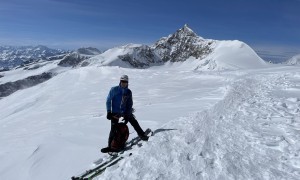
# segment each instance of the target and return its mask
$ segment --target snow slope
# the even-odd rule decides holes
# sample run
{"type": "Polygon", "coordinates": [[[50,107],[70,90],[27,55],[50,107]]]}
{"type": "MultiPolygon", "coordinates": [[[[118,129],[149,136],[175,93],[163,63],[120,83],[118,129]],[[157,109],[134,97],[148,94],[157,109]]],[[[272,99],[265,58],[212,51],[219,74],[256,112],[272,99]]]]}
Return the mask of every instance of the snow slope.
{"type": "MultiPolygon", "coordinates": [[[[0,103],[0,134],[0,141],[1,145],[0,154],[1,163],[0,168],[0,179],[26,179],[30,180],[47,179],[67,179],[85,170],[90,163],[103,156],[98,149],[106,145],[110,122],[106,120],[105,99],[111,86],[117,85],[121,74],[128,74],[130,78],[130,86],[133,92],[137,117],[143,128],[149,127],[155,129],[174,118],[211,106],[217,99],[221,99],[224,90],[222,84],[226,83],[225,78],[213,75],[201,76],[188,72],[179,72],[175,70],[146,70],[124,69],[116,67],[87,67],[72,70],[62,73],[45,82],[34,87],[22,90],[2,99],[0,103]],[[173,75],[178,73],[182,74],[181,78],[173,75]],[[190,82],[183,87],[183,82],[190,82]],[[212,79],[214,83],[207,85],[212,79]],[[190,92],[196,95],[190,97],[190,92]]],[[[131,137],[136,135],[130,126],[131,137]]]]}
{"type": "Polygon", "coordinates": [[[291,58],[285,62],[285,64],[292,65],[300,65],[300,54],[296,55],[291,58]]]}
{"type": "Polygon", "coordinates": [[[122,46],[113,48],[108,50],[101,54],[91,58],[85,61],[84,62],[83,64],[93,65],[106,66],[116,66],[128,68],[134,67],[136,68],[140,68],[147,67],[155,65],[160,65],[162,62],[156,54],[154,54],[148,46],[139,44],[129,44],[122,46]]]}
{"type": "Polygon", "coordinates": [[[213,53],[208,56],[208,57],[204,59],[205,63],[200,65],[199,68],[202,69],[225,70],[232,70],[253,68],[259,68],[266,67],[267,65],[264,60],[263,60],[257,55],[253,49],[246,44],[240,41],[236,40],[232,41],[217,41],[213,53]]]}
{"type": "Polygon", "coordinates": [[[198,179],[300,179],[300,136],[299,132],[300,126],[300,76],[299,69],[293,68],[278,68],[276,69],[266,69],[262,71],[255,71],[220,73],[224,76],[241,73],[229,86],[225,97],[213,106],[209,108],[186,117],[177,118],[165,124],[161,128],[157,129],[155,134],[148,143],[144,143],[143,147],[134,150],[132,156],[122,161],[118,164],[106,170],[105,174],[97,179],[198,179]]]}
{"type": "MultiPolygon", "coordinates": [[[[192,62],[190,66],[177,64],[159,66],[146,69],[127,69],[116,67],[97,67],[93,66],[75,69],[64,72],[41,84],[15,93],[0,100],[0,179],[33,180],[68,179],[72,176],[77,175],[93,166],[94,161],[107,158],[107,155],[101,154],[99,150],[106,145],[110,122],[106,120],[105,99],[111,86],[117,85],[121,74],[128,74],[130,78],[130,87],[133,92],[136,115],[142,127],[155,130],[155,135],[141,147],[133,150],[133,155],[108,169],[99,179],[286,179],[299,179],[300,175],[299,142],[300,116],[300,75],[298,67],[271,67],[267,68],[217,72],[194,71],[192,62]]],[[[135,137],[135,132],[130,125],[130,138],[135,137]]]]}
{"type": "Polygon", "coordinates": [[[40,62],[29,65],[22,68],[18,68],[8,71],[7,71],[0,73],[4,76],[0,79],[0,84],[3,84],[8,82],[12,82],[32,76],[44,73],[45,72],[59,73],[63,71],[69,70],[71,68],[65,68],[57,66],[60,60],[55,60],[57,61],[48,61],[40,62]]]}
{"type": "MultiPolygon", "coordinates": [[[[300,118],[300,75],[299,66],[266,65],[249,46],[239,41],[215,41],[213,53],[202,59],[190,58],[183,62],[168,62],[160,66],[155,66],[145,69],[124,68],[130,66],[120,59],[116,60],[119,56],[129,54],[131,61],[136,57],[135,52],[148,54],[149,46],[133,45],[112,49],[90,60],[89,66],[73,68],[58,67],[56,61],[30,65],[30,70],[18,69],[1,73],[5,76],[0,78],[1,84],[47,71],[56,72],[56,76],[36,86],[18,91],[0,100],[0,179],[29,180],[63,180],[79,174],[92,167],[94,161],[107,159],[107,154],[100,154],[100,148],[106,146],[110,125],[106,117],[105,103],[107,94],[111,87],[117,85],[122,74],[128,74],[130,79],[129,86],[133,93],[135,114],[142,127],[155,130],[155,135],[141,147],[133,149],[132,156],[109,168],[99,179],[244,179],[299,179],[300,175],[299,142],[300,118]],[[35,65],[41,66],[35,69],[35,65]]],[[[129,125],[131,139],[137,135],[129,125]]]]}

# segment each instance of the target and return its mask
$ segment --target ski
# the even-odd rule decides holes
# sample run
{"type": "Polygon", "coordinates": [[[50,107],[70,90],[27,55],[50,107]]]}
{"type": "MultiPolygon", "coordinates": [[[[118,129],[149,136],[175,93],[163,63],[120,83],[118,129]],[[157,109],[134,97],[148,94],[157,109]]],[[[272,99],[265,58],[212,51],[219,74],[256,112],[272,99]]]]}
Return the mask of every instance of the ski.
{"type": "Polygon", "coordinates": [[[102,163],[96,167],[92,169],[88,170],[82,174],[76,177],[74,176],[70,179],[74,180],[87,180],[87,178],[85,178],[85,177],[102,168],[107,165],[111,162],[115,160],[117,157],[118,156],[113,156],[106,161],[102,163]]]}
{"type": "Polygon", "coordinates": [[[106,169],[107,168],[112,166],[116,164],[118,163],[116,162],[118,162],[124,158],[123,156],[116,156],[117,158],[112,161],[108,164],[106,165],[108,166],[105,166],[95,171],[89,176],[87,180],[92,180],[93,178],[98,176],[102,174],[106,169]]]}
{"type": "MultiPolygon", "coordinates": [[[[98,176],[103,173],[106,169],[107,168],[116,164],[126,156],[122,154],[126,153],[124,152],[131,150],[133,146],[138,145],[138,143],[142,141],[138,136],[125,143],[125,148],[119,152],[114,152],[108,153],[111,157],[107,160],[96,166],[96,167],[89,170],[78,176],[74,176],[70,179],[75,180],[91,180],[95,177],[98,176]]],[[[149,135],[152,136],[153,134],[153,132],[149,128],[145,130],[145,135],[149,135]]],[[[133,153],[129,153],[128,156],[131,156],[132,154],[133,153]]]]}

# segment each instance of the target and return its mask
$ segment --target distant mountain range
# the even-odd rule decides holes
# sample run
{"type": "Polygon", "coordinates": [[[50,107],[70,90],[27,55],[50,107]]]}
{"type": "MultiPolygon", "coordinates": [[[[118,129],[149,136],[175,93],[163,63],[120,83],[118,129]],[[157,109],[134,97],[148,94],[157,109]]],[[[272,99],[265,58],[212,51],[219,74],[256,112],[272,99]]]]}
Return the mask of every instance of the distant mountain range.
{"type": "MultiPolygon", "coordinates": [[[[37,62],[44,61],[63,60],[59,65],[64,66],[86,66],[94,64],[105,65],[117,65],[125,67],[145,68],[154,65],[162,64],[169,61],[172,62],[182,62],[192,57],[199,60],[205,59],[207,57],[212,54],[219,41],[205,39],[199,36],[186,25],[185,25],[174,33],[160,39],[152,45],[132,44],[112,48],[104,52],[102,52],[96,48],[91,47],[83,48],[73,51],[67,51],[59,49],[52,49],[45,46],[23,46],[19,47],[7,46],[0,46],[0,71],[9,70],[13,68],[23,66],[37,62]]],[[[256,51],[257,54],[267,62],[278,63],[282,63],[288,59],[288,55],[278,55],[274,56],[267,52],[263,51],[256,51]]]]}
{"type": "Polygon", "coordinates": [[[78,56],[81,56],[81,59],[85,59],[98,54],[102,53],[101,51],[95,48],[90,47],[86,48],[81,48],[75,51],[67,51],[59,49],[52,49],[45,46],[40,45],[38,46],[21,46],[17,47],[11,46],[0,46],[0,70],[2,71],[11,69],[20,66],[25,66],[25,65],[37,62],[44,61],[51,61],[61,59],[72,56],[74,56],[74,54],[78,54],[78,56]]]}
{"type": "Polygon", "coordinates": [[[127,68],[147,68],[152,66],[165,65],[163,64],[184,66],[190,70],[209,71],[233,70],[240,69],[253,69],[266,67],[269,64],[262,60],[253,49],[243,42],[237,40],[221,41],[217,40],[205,39],[195,33],[186,24],[184,26],[166,37],[162,37],[152,45],[134,44],[129,44],[109,49],[104,52],[102,52],[95,48],[90,47],[86,48],[81,48],[75,51],[67,51],[56,49],[52,49],[42,46],[30,47],[32,46],[22,47],[0,46],[0,98],[7,96],[16,91],[25,88],[30,87],[48,80],[53,77],[74,67],[78,68],[88,66],[115,66],[127,68]]]}
{"type": "Polygon", "coordinates": [[[240,41],[222,41],[207,39],[205,39],[199,36],[186,25],[185,25],[174,33],[160,39],[152,45],[134,44],[130,44],[113,48],[108,50],[103,53],[88,59],[84,60],[77,65],[86,66],[92,65],[105,66],[134,67],[135,68],[146,68],[155,65],[160,65],[169,62],[178,62],[193,61],[195,69],[208,70],[220,70],[229,69],[250,68],[254,68],[264,66],[265,62],[255,53],[253,49],[246,44],[240,41]]]}
{"type": "Polygon", "coordinates": [[[36,47],[28,46],[15,47],[11,46],[0,46],[0,68],[4,69],[8,69],[28,63],[36,62],[40,60],[49,60],[54,56],[62,55],[67,53],[69,52],[57,49],[51,49],[45,46],[34,46],[36,47]]]}
{"type": "Polygon", "coordinates": [[[153,65],[161,64],[168,61],[174,62],[183,61],[192,56],[198,59],[202,59],[208,55],[212,50],[213,40],[206,40],[196,34],[186,25],[167,37],[164,37],[159,40],[152,46],[130,44],[110,49],[103,53],[97,49],[91,47],[85,48],[81,48],[75,51],[66,51],[58,49],[51,49],[45,46],[38,46],[34,47],[30,46],[22,47],[0,46],[0,70],[8,70],[17,67],[23,66],[37,62],[44,61],[51,61],[61,59],[63,60],[58,65],[65,66],[78,66],[76,65],[86,66],[95,63],[105,65],[116,65],[121,64],[117,61],[121,61],[125,66],[139,68],[144,68],[153,65]]]}

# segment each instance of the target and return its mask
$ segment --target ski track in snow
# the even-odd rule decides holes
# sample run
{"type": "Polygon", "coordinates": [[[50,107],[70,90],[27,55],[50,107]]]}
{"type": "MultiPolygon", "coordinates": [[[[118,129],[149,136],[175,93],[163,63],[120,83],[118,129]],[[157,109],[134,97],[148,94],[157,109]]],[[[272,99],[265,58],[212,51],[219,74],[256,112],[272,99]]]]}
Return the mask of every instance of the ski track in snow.
{"type": "Polygon", "coordinates": [[[187,118],[182,118],[169,122],[156,132],[154,136],[140,148],[134,148],[132,156],[126,158],[117,164],[107,169],[98,179],[126,179],[130,180],[135,179],[246,179],[300,179],[300,173],[300,85],[300,73],[292,72],[278,72],[274,73],[268,72],[251,73],[239,76],[230,86],[225,98],[209,109],[195,114],[187,118]]]}

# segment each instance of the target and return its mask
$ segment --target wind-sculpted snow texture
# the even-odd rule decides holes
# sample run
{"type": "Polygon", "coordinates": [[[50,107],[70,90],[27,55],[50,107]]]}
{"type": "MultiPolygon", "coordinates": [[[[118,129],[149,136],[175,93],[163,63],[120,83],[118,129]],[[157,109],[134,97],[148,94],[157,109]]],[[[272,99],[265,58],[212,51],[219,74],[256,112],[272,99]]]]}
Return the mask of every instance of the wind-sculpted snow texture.
{"type": "Polygon", "coordinates": [[[265,72],[254,72],[242,75],[228,87],[228,91],[225,98],[209,109],[195,114],[187,118],[183,117],[165,124],[141,149],[133,153],[132,157],[122,161],[117,165],[106,170],[105,174],[98,179],[176,179],[244,179],[299,179],[300,175],[300,97],[300,73],[293,72],[277,71],[276,73],[267,71],[265,72]]]}

